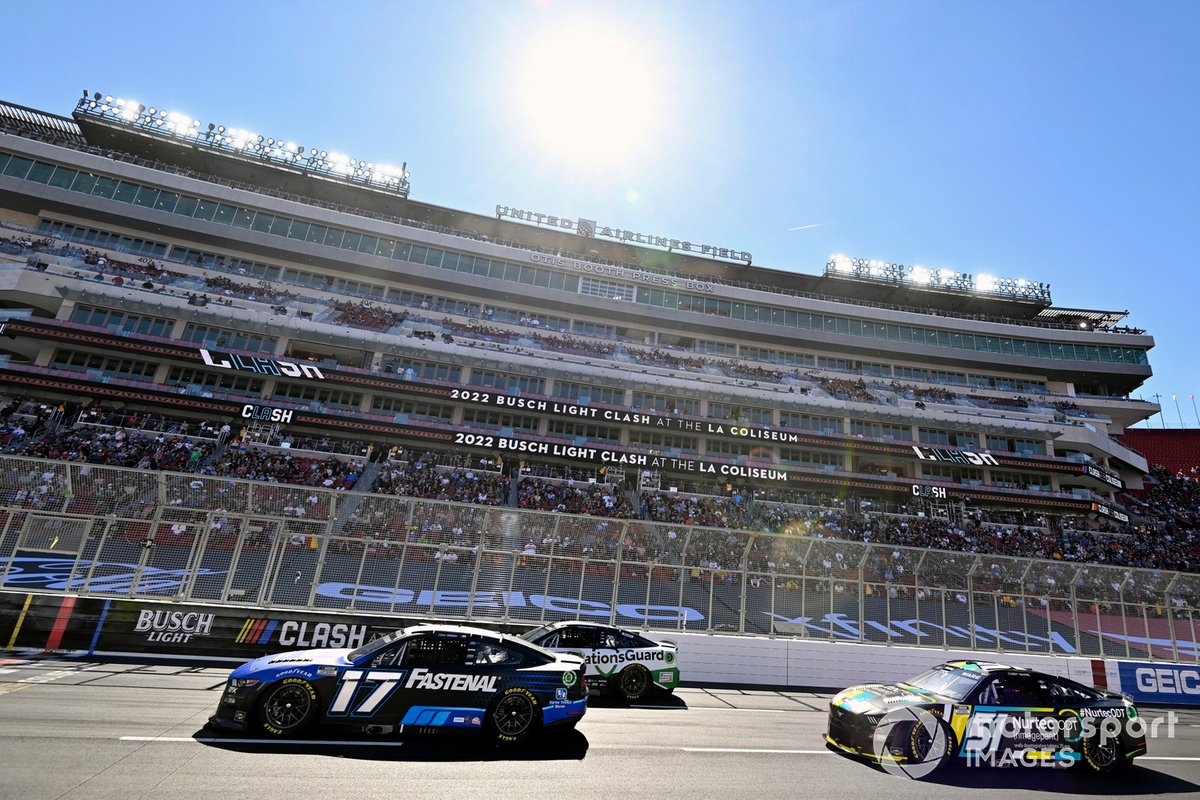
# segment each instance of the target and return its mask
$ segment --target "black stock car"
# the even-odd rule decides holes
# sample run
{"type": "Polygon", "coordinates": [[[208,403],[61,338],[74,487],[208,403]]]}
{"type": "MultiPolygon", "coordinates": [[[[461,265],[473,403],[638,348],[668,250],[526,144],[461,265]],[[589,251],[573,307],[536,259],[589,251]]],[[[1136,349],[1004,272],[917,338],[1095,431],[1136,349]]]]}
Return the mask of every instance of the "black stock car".
{"type": "Polygon", "coordinates": [[[1080,762],[1100,773],[1122,768],[1147,751],[1144,725],[1134,704],[1121,695],[1097,690],[1064,678],[988,662],[959,661],[943,664],[904,682],[861,685],[840,692],[831,700],[826,742],[841,751],[900,767],[916,778],[952,761],[974,765],[1047,764],[1067,767],[1080,762]]]}
{"type": "Polygon", "coordinates": [[[586,712],[586,690],[582,660],[577,656],[555,654],[515,637],[465,626],[423,625],[396,631],[356,649],[321,649],[291,652],[260,658],[233,670],[210,726],[241,731],[254,731],[280,737],[294,736],[316,723],[347,726],[371,733],[414,732],[429,733],[454,729],[481,730],[502,743],[517,741],[545,726],[573,727],[586,712]]]}

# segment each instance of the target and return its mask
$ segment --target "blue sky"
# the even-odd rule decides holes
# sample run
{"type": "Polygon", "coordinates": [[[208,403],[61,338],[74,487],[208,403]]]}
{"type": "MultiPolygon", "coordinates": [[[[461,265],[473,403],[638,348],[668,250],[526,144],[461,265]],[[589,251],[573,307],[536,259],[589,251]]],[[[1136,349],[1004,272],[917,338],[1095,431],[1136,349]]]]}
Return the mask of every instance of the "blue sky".
{"type": "Polygon", "coordinates": [[[1178,393],[1184,426],[1200,425],[1188,396],[1200,390],[1195,329],[1200,283],[1193,263],[1200,215],[1200,2],[600,2],[311,3],[25,3],[6,10],[6,61],[0,98],[66,115],[84,88],[374,161],[409,163],[414,199],[487,214],[501,204],[753,251],[756,264],[817,275],[832,252],[1050,282],[1056,306],[1130,310],[1128,324],[1148,329],[1159,343],[1150,356],[1156,375],[1136,395],[1162,394],[1166,425],[1181,424],[1170,394],[1178,393]]]}

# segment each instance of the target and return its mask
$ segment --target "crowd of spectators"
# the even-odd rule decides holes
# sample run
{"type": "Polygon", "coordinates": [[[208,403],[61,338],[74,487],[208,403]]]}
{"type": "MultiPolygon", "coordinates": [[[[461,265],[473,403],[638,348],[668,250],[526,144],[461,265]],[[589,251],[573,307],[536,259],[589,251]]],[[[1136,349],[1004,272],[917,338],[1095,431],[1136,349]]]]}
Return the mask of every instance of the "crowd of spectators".
{"type": "Polygon", "coordinates": [[[508,478],[500,473],[482,470],[466,466],[439,466],[433,454],[426,454],[411,461],[389,462],[382,467],[372,487],[372,492],[422,498],[489,505],[505,505],[508,498],[508,478]]]}
{"type": "Polygon", "coordinates": [[[748,529],[753,519],[747,499],[739,493],[729,496],[700,495],[660,491],[643,491],[640,496],[643,510],[647,518],[659,522],[725,528],[748,529]]]}
{"type": "Polygon", "coordinates": [[[408,311],[397,311],[385,306],[376,304],[368,300],[363,300],[358,302],[336,301],[331,304],[336,313],[332,320],[334,324],[344,325],[382,332],[401,324],[408,318],[408,311]]]}
{"type": "Polygon", "coordinates": [[[184,436],[170,436],[162,433],[146,432],[121,428],[111,429],[84,425],[49,433],[36,439],[28,438],[9,450],[10,454],[27,457],[153,470],[194,471],[203,458],[211,452],[211,442],[200,441],[184,436]]]}
{"type": "Polygon", "coordinates": [[[860,402],[875,403],[880,402],[876,396],[870,392],[863,379],[852,380],[848,379],[827,377],[811,371],[807,376],[811,380],[815,381],[826,393],[837,399],[860,402]]]}
{"type": "Polygon", "coordinates": [[[249,284],[241,283],[223,275],[209,275],[203,278],[205,287],[214,293],[250,301],[277,304],[290,300],[295,300],[299,296],[289,291],[280,289],[264,279],[255,284],[249,284]]]}
{"type": "Polygon", "coordinates": [[[958,394],[941,387],[920,387],[913,384],[901,384],[893,380],[888,389],[908,399],[941,403],[953,403],[959,398],[958,394]]]}
{"type": "Polygon", "coordinates": [[[239,440],[232,440],[218,459],[200,470],[205,475],[221,476],[276,483],[284,483],[344,490],[352,489],[360,474],[358,465],[353,462],[339,460],[331,456],[323,460],[311,459],[295,455],[285,450],[279,451],[253,447],[239,440]]]}
{"type": "Polygon", "coordinates": [[[639,512],[624,494],[619,485],[576,481],[572,479],[562,480],[551,480],[525,475],[518,484],[518,508],[570,514],[582,514],[601,517],[634,518],[639,517],[639,512]]]}

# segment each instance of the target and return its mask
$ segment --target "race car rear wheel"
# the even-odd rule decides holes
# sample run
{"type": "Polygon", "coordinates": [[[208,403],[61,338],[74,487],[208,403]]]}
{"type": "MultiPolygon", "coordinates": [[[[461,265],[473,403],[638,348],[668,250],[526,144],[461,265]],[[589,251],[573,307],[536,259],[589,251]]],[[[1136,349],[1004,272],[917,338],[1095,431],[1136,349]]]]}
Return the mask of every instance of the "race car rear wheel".
{"type": "Polygon", "coordinates": [[[488,711],[486,726],[496,740],[503,743],[514,743],[528,736],[539,727],[540,719],[537,699],[529,690],[522,687],[510,687],[492,704],[488,711]]]}
{"type": "Polygon", "coordinates": [[[308,681],[298,678],[288,678],[265,690],[258,703],[257,714],[260,729],[271,735],[284,737],[298,734],[310,724],[315,716],[318,703],[315,688],[308,681]]]}
{"type": "Polygon", "coordinates": [[[649,671],[643,666],[635,664],[627,667],[619,674],[617,682],[618,692],[627,700],[635,700],[643,696],[649,689],[651,685],[651,676],[649,671]]]}
{"type": "Polygon", "coordinates": [[[1094,735],[1083,740],[1081,748],[1081,761],[1094,771],[1098,773],[1109,773],[1125,767],[1130,761],[1121,753],[1121,743],[1118,737],[1111,735],[1094,735]]]}

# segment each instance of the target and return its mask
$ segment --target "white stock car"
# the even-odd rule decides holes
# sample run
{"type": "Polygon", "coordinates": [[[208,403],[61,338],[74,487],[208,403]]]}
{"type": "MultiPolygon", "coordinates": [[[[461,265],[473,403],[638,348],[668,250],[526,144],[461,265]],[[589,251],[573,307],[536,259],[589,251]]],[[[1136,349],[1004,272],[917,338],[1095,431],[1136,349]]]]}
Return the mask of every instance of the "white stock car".
{"type": "Polygon", "coordinates": [[[678,686],[680,677],[676,645],[670,641],[655,642],[636,632],[601,623],[568,621],[548,624],[524,633],[521,638],[553,652],[575,654],[584,657],[588,684],[595,691],[616,694],[628,700],[635,700],[655,689],[670,693],[678,686]]]}

